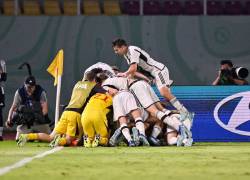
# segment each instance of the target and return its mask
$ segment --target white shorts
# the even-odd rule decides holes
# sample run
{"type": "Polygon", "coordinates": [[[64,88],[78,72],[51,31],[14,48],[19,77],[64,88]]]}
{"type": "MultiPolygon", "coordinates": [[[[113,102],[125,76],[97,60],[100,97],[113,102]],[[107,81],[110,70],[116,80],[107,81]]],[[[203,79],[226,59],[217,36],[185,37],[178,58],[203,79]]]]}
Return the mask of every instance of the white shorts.
{"type": "Polygon", "coordinates": [[[151,105],[156,103],[160,101],[158,97],[155,93],[151,86],[146,82],[141,80],[139,81],[130,84],[132,85],[129,88],[129,89],[139,102],[142,107],[146,109],[151,106],[151,105]]]}
{"type": "Polygon", "coordinates": [[[131,93],[132,92],[127,91],[123,90],[125,91],[120,91],[119,93],[114,96],[113,101],[114,119],[114,121],[116,121],[121,117],[123,117],[127,115],[132,111],[138,109],[140,109],[139,108],[134,97],[131,93]]]}
{"type": "Polygon", "coordinates": [[[169,76],[169,72],[166,66],[164,69],[160,71],[154,72],[155,79],[156,81],[156,85],[158,89],[161,89],[163,87],[169,87],[172,83],[174,81],[170,80],[169,76]]]}

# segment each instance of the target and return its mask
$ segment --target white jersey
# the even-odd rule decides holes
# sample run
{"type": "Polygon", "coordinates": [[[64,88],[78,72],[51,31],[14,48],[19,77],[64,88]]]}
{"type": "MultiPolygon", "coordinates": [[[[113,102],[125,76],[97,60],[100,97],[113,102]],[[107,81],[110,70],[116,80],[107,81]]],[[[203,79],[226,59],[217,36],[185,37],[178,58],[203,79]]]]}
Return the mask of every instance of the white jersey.
{"type": "Polygon", "coordinates": [[[109,73],[106,75],[113,76],[115,75],[115,73],[110,65],[107,64],[102,62],[99,62],[95,64],[86,69],[84,73],[84,77],[87,75],[85,74],[95,68],[100,68],[105,71],[109,73]]]}
{"type": "Polygon", "coordinates": [[[119,90],[117,91],[124,90],[128,90],[128,79],[123,77],[119,77],[113,76],[115,77],[111,77],[107,79],[102,83],[102,86],[105,90],[106,87],[110,87],[119,90]]]}
{"type": "Polygon", "coordinates": [[[153,76],[155,77],[158,72],[163,70],[165,67],[165,65],[156,61],[150,57],[150,56],[148,53],[136,46],[129,46],[128,49],[128,51],[126,55],[124,55],[124,57],[127,61],[129,65],[136,63],[136,64],[144,70],[148,72],[153,76]]]}

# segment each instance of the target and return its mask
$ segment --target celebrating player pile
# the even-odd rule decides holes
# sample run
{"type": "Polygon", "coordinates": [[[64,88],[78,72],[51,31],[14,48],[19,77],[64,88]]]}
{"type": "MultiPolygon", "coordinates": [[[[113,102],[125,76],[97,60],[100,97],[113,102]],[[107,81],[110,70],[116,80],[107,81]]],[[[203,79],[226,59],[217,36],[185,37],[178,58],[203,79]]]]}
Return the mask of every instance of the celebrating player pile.
{"type": "Polygon", "coordinates": [[[185,146],[192,146],[193,141],[192,136],[191,129],[194,113],[189,112],[176,98],[170,91],[170,86],[172,82],[169,78],[169,73],[166,66],[154,60],[143,50],[138,47],[127,45],[126,41],[122,39],[116,39],[112,44],[115,53],[123,57],[127,60],[129,67],[126,72],[120,72],[116,66],[112,67],[107,64],[99,62],[91,66],[85,71],[83,81],[78,88],[84,96],[79,95],[79,98],[75,97],[76,91],[76,85],[72,93],[72,98],[67,108],[65,109],[59,122],[51,135],[37,134],[21,134],[17,143],[22,147],[27,141],[36,139],[50,142],[51,147],[62,145],[76,145],[75,140],[79,143],[81,138],[85,148],[101,146],[116,146],[126,143],[129,147],[140,146],[147,146],[151,145],[158,146],[166,144],[170,145],[185,146]],[[151,82],[155,82],[160,94],[176,108],[176,111],[171,111],[164,107],[150,85],[151,82]],[[66,116],[66,112],[72,114],[77,113],[73,116],[66,116]],[[79,119],[81,113],[81,124],[79,119]],[[143,74],[138,71],[143,70],[143,74]],[[87,86],[91,83],[91,87],[87,86]]]}

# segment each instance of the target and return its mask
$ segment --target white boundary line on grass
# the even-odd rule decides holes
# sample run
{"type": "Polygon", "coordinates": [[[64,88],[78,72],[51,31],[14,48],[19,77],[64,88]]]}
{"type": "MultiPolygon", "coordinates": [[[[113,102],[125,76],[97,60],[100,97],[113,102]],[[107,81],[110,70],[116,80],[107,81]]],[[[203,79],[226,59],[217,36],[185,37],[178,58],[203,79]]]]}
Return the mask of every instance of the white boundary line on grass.
{"type": "Polygon", "coordinates": [[[0,176],[5,174],[9,172],[14,169],[21,167],[35,159],[43,158],[44,157],[50,154],[52,154],[63,149],[63,147],[61,146],[59,147],[57,147],[51,150],[47,151],[44,152],[36,155],[32,157],[25,158],[12,165],[1,168],[0,169],[0,176]]]}

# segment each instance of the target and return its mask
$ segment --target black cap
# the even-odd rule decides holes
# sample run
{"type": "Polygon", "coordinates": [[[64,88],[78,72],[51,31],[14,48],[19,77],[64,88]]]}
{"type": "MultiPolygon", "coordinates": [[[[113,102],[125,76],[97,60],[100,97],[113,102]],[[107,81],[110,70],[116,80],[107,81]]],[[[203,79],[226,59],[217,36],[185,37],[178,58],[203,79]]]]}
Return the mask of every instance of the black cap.
{"type": "Polygon", "coordinates": [[[34,86],[36,85],[36,81],[34,76],[28,76],[25,80],[25,84],[29,85],[34,86]]]}

